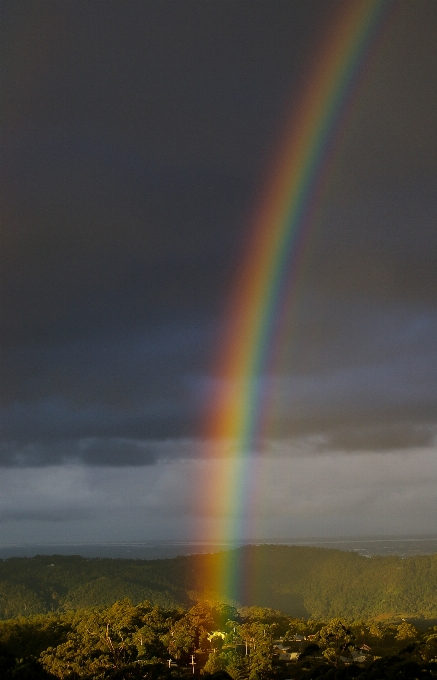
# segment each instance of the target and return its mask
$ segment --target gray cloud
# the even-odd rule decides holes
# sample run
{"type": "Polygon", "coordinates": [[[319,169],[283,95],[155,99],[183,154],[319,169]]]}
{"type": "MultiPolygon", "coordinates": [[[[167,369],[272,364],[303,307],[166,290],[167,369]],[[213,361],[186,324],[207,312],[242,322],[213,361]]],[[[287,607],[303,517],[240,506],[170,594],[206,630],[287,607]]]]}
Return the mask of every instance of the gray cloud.
{"type": "Polygon", "coordinates": [[[2,510],[1,513],[1,520],[8,523],[13,522],[30,522],[38,524],[44,522],[51,522],[62,523],[74,521],[87,522],[93,519],[99,519],[99,512],[94,510],[79,508],[75,505],[68,507],[55,508],[53,507],[37,507],[33,506],[28,508],[22,508],[24,507],[2,510]]]}
{"type": "Polygon", "coordinates": [[[50,441],[14,442],[1,443],[0,451],[0,464],[10,467],[40,467],[64,464],[81,464],[89,466],[117,467],[154,465],[159,461],[169,461],[177,459],[191,459],[201,456],[202,445],[199,440],[185,439],[150,440],[98,437],[57,440],[50,441]]]}
{"type": "MultiPolygon", "coordinates": [[[[3,440],[0,459],[6,465],[50,465],[58,462],[79,461],[89,465],[150,465],[162,458],[199,456],[196,444],[210,395],[217,389],[217,381],[186,372],[194,365],[199,348],[211,332],[181,327],[172,333],[158,333],[155,338],[140,335],[123,343],[119,340],[104,345],[81,343],[39,351],[15,352],[15,360],[22,368],[20,382],[9,382],[10,396],[14,391],[22,399],[10,400],[1,410],[3,440]]],[[[437,363],[432,348],[435,335],[435,317],[429,313],[410,314],[406,311],[386,314],[354,309],[342,324],[340,313],[331,314],[317,319],[317,339],[306,342],[305,319],[296,337],[290,369],[283,363],[284,374],[254,381],[251,389],[256,392],[262,384],[273,397],[271,426],[262,436],[278,438],[321,436],[329,447],[351,450],[386,450],[430,445],[435,432],[437,399],[437,363]],[[290,375],[286,372],[298,365],[301,371],[290,375]]]]}
{"type": "Polygon", "coordinates": [[[275,537],[324,536],[360,534],[427,533],[435,531],[437,468],[435,447],[389,452],[385,455],[368,452],[355,457],[334,451],[322,456],[308,447],[306,455],[259,458],[245,468],[252,504],[226,505],[224,519],[218,503],[212,502],[205,480],[215,480],[226,469],[232,475],[232,468],[223,460],[204,460],[180,461],[144,467],[97,468],[71,465],[45,468],[6,469],[2,475],[0,506],[3,542],[37,542],[41,534],[49,537],[51,542],[83,540],[93,542],[173,537],[183,540],[217,535],[214,530],[226,527],[236,511],[249,521],[252,537],[275,537]]]}
{"type": "Polygon", "coordinates": [[[371,426],[359,428],[344,428],[330,433],[325,443],[326,448],[337,450],[352,451],[362,450],[371,451],[386,451],[426,447],[431,447],[437,443],[437,423],[419,425],[418,423],[397,422],[390,425],[371,426]]]}

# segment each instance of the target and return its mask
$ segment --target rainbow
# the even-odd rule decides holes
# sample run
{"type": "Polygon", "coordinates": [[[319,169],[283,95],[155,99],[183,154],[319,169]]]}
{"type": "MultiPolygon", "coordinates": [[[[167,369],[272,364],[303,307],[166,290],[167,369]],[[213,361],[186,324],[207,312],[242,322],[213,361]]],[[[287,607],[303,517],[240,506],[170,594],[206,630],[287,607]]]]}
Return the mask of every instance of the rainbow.
{"type": "MultiPolygon", "coordinates": [[[[279,149],[268,175],[250,230],[250,240],[232,298],[217,368],[217,385],[206,431],[206,440],[216,442],[221,451],[216,464],[216,471],[207,487],[204,511],[216,517],[214,535],[207,538],[215,541],[248,540],[253,534],[256,519],[257,455],[272,401],[267,375],[281,349],[285,336],[283,318],[292,318],[297,302],[298,283],[308,257],[311,232],[321,206],[338,144],[344,134],[359,91],[391,3],[386,0],[350,0],[335,6],[335,15],[314,61],[315,67],[305,80],[308,84],[297,106],[293,106],[280,139],[279,149]]],[[[237,555],[248,555],[251,551],[218,554],[211,564],[207,579],[212,591],[236,603],[247,598],[247,583],[254,579],[255,566],[237,555]]]]}

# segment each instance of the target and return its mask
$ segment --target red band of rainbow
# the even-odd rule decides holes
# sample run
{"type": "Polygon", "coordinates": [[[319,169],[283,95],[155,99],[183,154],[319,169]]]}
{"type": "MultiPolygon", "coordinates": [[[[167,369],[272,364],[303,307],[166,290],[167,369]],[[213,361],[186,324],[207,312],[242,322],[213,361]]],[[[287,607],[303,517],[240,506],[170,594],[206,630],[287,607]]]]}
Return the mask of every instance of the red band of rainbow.
{"type": "MultiPolygon", "coordinates": [[[[343,135],[354,99],[391,3],[387,0],[349,0],[333,7],[336,15],[315,61],[315,70],[308,76],[306,89],[292,110],[281,140],[279,151],[260,201],[251,232],[251,238],[235,289],[217,370],[219,387],[215,393],[205,439],[223,444],[223,455],[214,478],[207,483],[210,509],[217,519],[214,534],[207,538],[216,541],[247,540],[254,535],[256,524],[256,451],[263,432],[265,415],[269,408],[267,371],[282,337],[281,319],[285,308],[290,309],[295,302],[296,284],[306,258],[305,254],[339,138],[343,135]]],[[[206,578],[214,592],[239,603],[247,598],[251,580],[255,580],[255,567],[224,553],[221,559],[211,560],[215,571],[206,578]]]]}

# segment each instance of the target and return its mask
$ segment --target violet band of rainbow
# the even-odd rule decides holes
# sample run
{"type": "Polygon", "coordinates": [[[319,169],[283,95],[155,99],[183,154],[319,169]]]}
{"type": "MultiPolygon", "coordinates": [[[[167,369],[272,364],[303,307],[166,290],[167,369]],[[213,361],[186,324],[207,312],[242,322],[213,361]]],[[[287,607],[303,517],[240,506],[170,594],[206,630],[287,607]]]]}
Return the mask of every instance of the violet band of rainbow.
{"type": "MultiPolygon", "coordinates": [[[[315,68],[308,75],[308,84],[298,103],[294,103],[251,227],[251,237],[233,294],[216,370],[218,385],[206,429],[205,441],[223,443],[223,454],[214,478],[207,483],[209,508],[217,519],[211,541],[247,541],[256,535],[257,509],[257,490],[262,482],[257,477],[256,451],[262,438],[270,396],[266,373],[284,341],[282,320],[285,306],[289,309],[295,304],[297,282],[305,266],[311,234],[338,144],[344,132],[368,62],[379,39],[393,3],[388,0],[350,0],[341,4],[315,60],[315,68]]],[[[232,602],[250,601],[252,583],[256,582],[256,565],[251,562],[250,551],[246,551],[244,560],[235,553],[211,560],[211,572],[204,581],[209,583],[211,592],[232,602]]]]}

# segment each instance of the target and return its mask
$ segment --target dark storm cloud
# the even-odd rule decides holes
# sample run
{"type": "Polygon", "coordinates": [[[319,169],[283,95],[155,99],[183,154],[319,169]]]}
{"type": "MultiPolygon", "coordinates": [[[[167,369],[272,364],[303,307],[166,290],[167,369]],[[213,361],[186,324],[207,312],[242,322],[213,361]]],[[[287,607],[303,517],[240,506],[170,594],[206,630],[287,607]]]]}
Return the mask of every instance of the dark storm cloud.
{"type": "Polygon", "coordinates": [[[3,353],[3,406],[16,404],[43,403],[59,397],[61,410],[63,400],[79,412],[81,408],[101,407],[111,410],[119,407],[121,416],[128,413],[122,409],[130,407],[131,412],[168,400],[193,397],[190,375],[194,364],[197,368],[208,365],[209,345],[213,336],[213,325],[205,324],[173,321],[138,331],[135,327],[124,334],[96,334],[67,343],[37,344],[7,348],[3,353]]]}
{"type": "MultiPolygon", "coordinates": [[[[312,39],[330,18],[332,4],[323,2],[207,3],[186,1],[151,3],[4,3],[2,143],[4,211],[1,259],[1,388],[2,462],[7,465],[49,465],[76,460],[91,465],[151,465],[161,458],[194,455],[185,444],[168,451],[165,441],[198,437],[212,379],[210,374],[217,351],[219,320],[236,279],[247,236],[247,216],[256,202],[262,172],[287,104],[299,101],[312,51],[312,39]]],[[[437,412],[436,323],[437,260],[436,197],[437,156],[436,7],[434,2],[398,3],[379,57],[371,67],[339,152],[326,204],[314,233],[310,262],[302,276],[301,305],[294,321],[293,341],[278,383],[277,436],[323,435],[327,448],[384,450],[430,444],[437,412]]]]}
{"type": "Polygon", "coordinates": [[[244,181],[216,168],[173,166],[153,168],[144,156],[135,152],[125,154],[92,137],[47,130],[44,139],[24,141],[24,150],[11,145],[6,156],[19,178],[16,199],[23,194],[13,218],[20,222],[7,236],[2,276],[8,285],[8,294],[3,301],[2,328],[4,342],[11,344],[81,336],[106,329],[113,332],[117,329],[183,313],[202,313],[217,302],[218,290],[229,269],[230,226],[235,228],[235,208],[247,192],[244,181]],[[28,178],[20,177],[20,168],[27,163],[24,157],[35,146],[28,178]],[[228,231],[220,229],[222,224],[227,225],[228,231]]]}
{"type": "Polygon", "coordinates": [[[190,439],[164,440],[158,440],[124,439],[120,437],[85,437],[73,439],[57,439],[27,442],[26,441],[2,442],[0,449],[0,464],[10,467],[37,467],[62,464],[80,464],[94,466],[128,467],[153,465],[159,460],[170,461],[179,458],[193,458],[198,455],[199,445],[190,439]]]}

